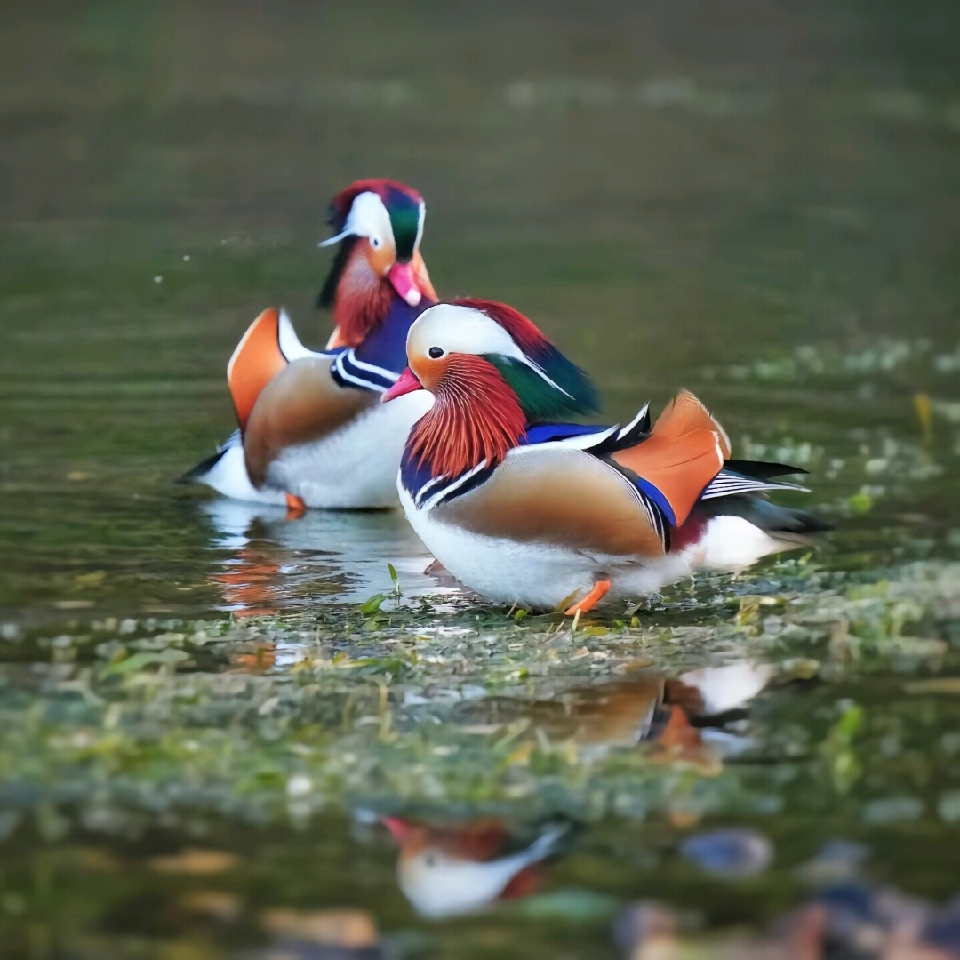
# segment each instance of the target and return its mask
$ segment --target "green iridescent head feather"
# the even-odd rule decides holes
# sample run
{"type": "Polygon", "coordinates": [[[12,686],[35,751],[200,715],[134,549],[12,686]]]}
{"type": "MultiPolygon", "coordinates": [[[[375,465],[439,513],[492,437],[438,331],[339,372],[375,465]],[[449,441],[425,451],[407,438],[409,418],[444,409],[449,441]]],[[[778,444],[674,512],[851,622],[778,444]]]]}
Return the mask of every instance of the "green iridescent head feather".
{"type": "Polygon", "coordinates": [[[403,191],[388,188],[386,192],[385,204],[395,239],[397,258],[400,262],[407,262],[412,258],[419,235],[422,209],[422,203],[403,191]]]}
{"type": "Polygon", "coordinates": [[[599,407],[597,392],[585,372],[572,363],[551,345],[549,353],[538,357],[535,367],[520,360],[502,355],[485,355],[485,359],[495,367],[516,395],[529,423],[557,421],[565,417],[585,415],[596,412],[599,407]]]}

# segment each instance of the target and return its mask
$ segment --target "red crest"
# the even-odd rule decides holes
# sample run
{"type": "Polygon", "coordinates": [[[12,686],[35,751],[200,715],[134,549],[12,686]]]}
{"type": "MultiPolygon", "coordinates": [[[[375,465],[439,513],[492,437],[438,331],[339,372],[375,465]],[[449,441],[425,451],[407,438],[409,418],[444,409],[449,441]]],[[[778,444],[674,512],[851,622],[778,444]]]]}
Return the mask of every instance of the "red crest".
{"type": "Polygon", "coordinates": [[[379,178],[375,178],[356,181],[336,195],[331,202],[330,209],[329,223],[339,232],[344,226],[351,207],[358,196],[363,193],[370,192],[377,194],[386,206],[391,192],[400,192],[405,194],[418,204],[422,202],[422,197],[416,190],[395,180],[379,178]]]}

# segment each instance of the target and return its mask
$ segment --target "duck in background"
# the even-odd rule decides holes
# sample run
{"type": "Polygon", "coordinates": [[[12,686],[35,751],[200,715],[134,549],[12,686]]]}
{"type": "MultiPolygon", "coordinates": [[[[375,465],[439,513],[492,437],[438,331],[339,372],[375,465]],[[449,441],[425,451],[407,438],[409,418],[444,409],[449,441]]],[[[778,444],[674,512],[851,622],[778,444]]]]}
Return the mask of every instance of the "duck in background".
{"type": "Polygon", "coordinates": [[[228,362],[227,375],[239,428],[216,453],[180,478],[203,483],[232,499],[286,505],[294,517],[306,507],[352,509],[392,507],[397,503],[395,478],[407,432],[433,401],[425,395],[390,411],[376,402],[405,366],[405,343],[409,328],[421,311],[437,300],[420,249],[426,207],[419,193],[395,180],[357,180],[332,200],[329,220],[336,234],[319,246],[339,244],[336,256],[317,303],[332,310],[335,328],[323,352],[313,352],[301,344],[286,313],[273,307],[263,311],[248,329],[228,362]]]}
{"type": "Polygon", "coordinates": [[[804,471],[779,464],[732,460],[728,435],[695,396],[682,390],[653,424],[646,406],[628,425],[605,428],[556,421],[594,410],[597,396],[585,374],[564,357],[529,319],[505,304],[479,300],[458,300],[429,307],[412,325],[407,342],[408,367],[381,399],[385,402],[426,391],[436,398],[408,436],[397,484],[406,516],[426,546],[451,574],[489,600],[545,610],[565,606],[569,616],[588,611],[604,598],[635,599],[699,571],[739,572],[764,556],[808,544],[808,535],[827,526],[807,512],[773,505],[763,497],[768,490],[805,489],[774,478],[804,471]]]}

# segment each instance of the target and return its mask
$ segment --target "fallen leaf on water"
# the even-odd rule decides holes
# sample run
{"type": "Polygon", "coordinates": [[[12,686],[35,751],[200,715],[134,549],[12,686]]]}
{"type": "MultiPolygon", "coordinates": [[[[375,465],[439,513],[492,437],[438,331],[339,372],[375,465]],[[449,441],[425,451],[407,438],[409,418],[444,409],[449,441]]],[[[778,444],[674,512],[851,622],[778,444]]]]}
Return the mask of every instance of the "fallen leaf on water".
{"type": "Polygon", "coordinates": [[[507,765],[525,765],[529,764],[533,749],[533,743],[523,743],[511,752],[507,758],[507,765]]]}
{"type": "Polygon", "coordinates": [[[331,909],[307,913],[289,909],[277,908],[264,911],[261,915],[261,926],[274,935],[285,936],[331,946],[354,948],[372,947],[378,943],[377,929],[373,919],[366,911],[347,909],[331,909]]]}
{"type": "Polygon", "coordinates": [[[577,589],[571,593],[566,597],[553,609],[553,613],[561,613],[569,607],[581,593],[581,590],[577,589]]]}
{"type": "Polygon", "coordinates": [[[276,658],[276,652],[273,644],[261,644],[251,653],[245,653],[234,656],[232,661],[240,672],[258,673],[268,670],[274,666],[276,658]]]}
{"type": "Polygon", "coordinates": [[[190,659],[189,655],[183,651],[171,647],[160,652],[144,651],[137,652],[130,656],[111,663],[107,669],[110,674],[125,674],[141,670],[148,666],[155,665],[175,665],[190,659]]]}
{"type": "Polygon", "coordinates": [[[121,861],[108,852],[92,847],[81,847],[76,850],[76,858],[79,865],[84,869],[99,872],[113,872],[121,868],[121,861]]]}
{"type": "Polygon", "coordinates": [[[925,393],[916,393],[913,398],[915,411],[923,434],[924,441],[928,443],[932,441],[933,436],[932,423],[932,404],[930,396],[925,393]]]}
{"type": "Polygon", "coordinates": [[[94,586],[100,584],[106,579],[107,575],[106,571],[102,570],[96,570],[86,573],[77,575],[74,579],[77,584],[87,586],[94,586]]]}
{"type": "Polygon", "coordinates": [[[798,680],[808,680],[812,679],[818,675],[820,671],[820,661],[813,659],[798,658],[783,662],[782,669],[783,674],[791,679],[798,680]]]}
{"type": "Polygon", "coordinates": [[[211,890],[204,890],[189,893],[180,899],[180,906],[187,911],[212,917],[222,922],[231,922],[239,916],[241,904],[240,899],[234,894],[225,891],[211,890]]]}
{"type": "Polygon", "coordinates": [[[912,682],[906,685],[906,691],[911,694],[960,694],[960,677],[943,677],[912,682]]]}
{"type": "Polygon", "coordinates": [[[147,862],[150,869],[158,873],[176,874],[206,875],[224,872],[236,866],[239,859],[233,854],[225,851],[205,850],[194,848],[188,848],[177,854],[152,858],[147,862]]]}
{"type": "Polygon", "coordinates": [[[944,641],[937,639],[907,636],[890,637],[885,646],[892,652],[900,652],[907,655],[920,656],[940,656],[946,653],[949,648],[948,644],[944,641]]]}

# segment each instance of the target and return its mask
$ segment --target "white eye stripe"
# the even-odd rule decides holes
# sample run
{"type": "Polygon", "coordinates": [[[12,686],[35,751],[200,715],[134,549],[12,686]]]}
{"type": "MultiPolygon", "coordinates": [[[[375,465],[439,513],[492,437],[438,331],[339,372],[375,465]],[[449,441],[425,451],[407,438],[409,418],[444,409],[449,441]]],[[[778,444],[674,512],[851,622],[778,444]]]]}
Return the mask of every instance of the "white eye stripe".
{"type": "Polygon", "coordinates": [[[497,354],[520,362],[534,372],[550,386],[571,399],[572,395],[558,384],[536,363],[524,354],[509,334],[497,323],[480,310],[448,304],[442,304],[427,309],[413,325],[408,335],[408,351],[419,352],[433,357],[431,351],[439,349],[446,353],[483,354],[497,354]]]}
{"type": "Polygon", "coordinates": [[[487,353],[503,355],[526,363],[525,356],[510,336],[502,327],[479,310],[448,304],[442,304],[427,309],[411,327],[407,342],[409,352],[426,355],[430,347],[439,347],[447,353],[457,353],[481,355],[487,353]]]}
{"type": "Polygon", "coordinates": [[[553,388],[564,394],[564,395],[573,399],[572,395],[553,380],[547,374],[540,366],[525,356],[523,356],[523,362],[553,388]]]}
{"type": "Polygon", "coordinates": [[[320,247],[331,245],[350,235],[370,238],[372,246],[376,248],[388,241],[395,242],[389,215],[380,197],[375,193],[368,191],[357,195],[351,207],[344,228],[338,235],[320,243],[320,247]]]}

